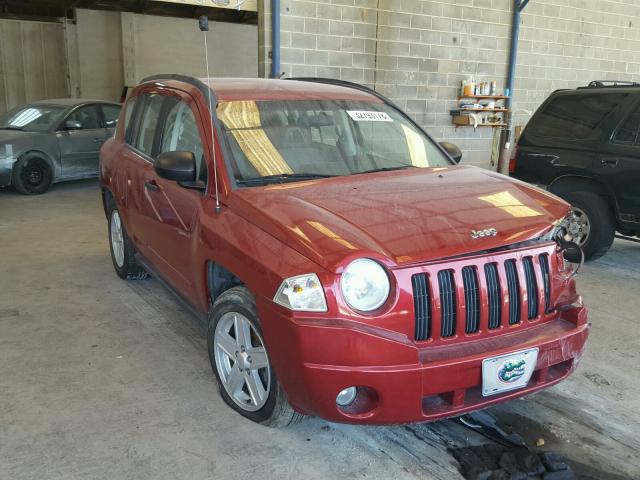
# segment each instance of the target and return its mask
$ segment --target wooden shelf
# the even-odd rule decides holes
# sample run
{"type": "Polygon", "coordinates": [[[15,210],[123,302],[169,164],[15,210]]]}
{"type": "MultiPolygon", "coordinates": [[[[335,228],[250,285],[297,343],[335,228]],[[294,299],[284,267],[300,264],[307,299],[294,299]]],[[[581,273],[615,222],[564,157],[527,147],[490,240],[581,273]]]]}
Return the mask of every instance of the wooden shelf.
{"type": "Polygon", "coordinates": [[[458,100],[465,99],[475,98],[476,99],[490,99],[505,100],[510,98],[509,96],[499,95],[463,95],[458,97],[458,100]]]}
{"type": "Polygon", "coordinates": [[[487,108],[458,108],[460,109],[455,109],[461,112],[506,112],[510,110],[506,108],[495,108],[491,109],[487,108]]]}
{"type": "Polygon", "coordinates": [[[455,128],[462,127],[469,127],[476,128],[483,127],[495,127],[493,128],[501,127],[505,127],[508,125],[506,124],[500,123],[496,123],[494,124],[479,124],[475,127],[474,126],[473,124],[463,125],[454,124],[455,128]]]}

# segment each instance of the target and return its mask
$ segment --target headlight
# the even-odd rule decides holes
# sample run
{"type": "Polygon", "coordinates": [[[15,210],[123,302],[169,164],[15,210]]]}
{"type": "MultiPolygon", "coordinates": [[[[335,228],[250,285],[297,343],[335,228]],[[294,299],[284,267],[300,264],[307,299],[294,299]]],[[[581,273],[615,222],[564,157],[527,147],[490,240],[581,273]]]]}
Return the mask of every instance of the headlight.
{"type": "Polygon", "coordinates": [[[546,234],[542,238],[542,240],[550,241],[552,240],[558,243],[569,240],[568,236],[567,227],[571,214],[566,218],[561,220],[554,223],[554,227],[546,234]]]}
{"type": "Polygon", "coordinates": [[[294,311],[323,312],[327,312],[327,307],[324,292],[321,284],[316,274],[305,274],[285,279],[282,283],[274,297],[274,302],[294,311]]]}
{"type": "Polygon", "coordinates": [[[341,281],[341,287],[343,295],[348,305],[355,310],[367,312],[375,310],[383,305],[389,296],[390,286],[389,279],[385,270],[379,263],[369,259],[359,259],[350,263],[346,268],[342,274],[341,281]]]}

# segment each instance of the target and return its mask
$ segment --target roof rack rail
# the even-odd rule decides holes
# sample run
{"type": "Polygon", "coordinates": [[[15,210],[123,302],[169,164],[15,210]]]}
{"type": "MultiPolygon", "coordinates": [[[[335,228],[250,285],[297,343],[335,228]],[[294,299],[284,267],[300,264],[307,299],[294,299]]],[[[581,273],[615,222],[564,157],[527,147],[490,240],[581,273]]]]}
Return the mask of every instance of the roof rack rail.
{"type": "Polygon", "coordinates": [[[621,87],[633,87],[640,86],[640,83],[630,81],[610,80],[593,80],[585,87],[577,87],[580,88],[600,88],[621,87]]]}
{"type": "Polygon", "coordinates": [[[284,80],[289,80],[302,81],[316,83],[320,83],[341,86],[358,90],[368,93],[377,97],[386,103],[396,106],[392,101],[372,88],[366,86],[355,82],[331,78],[317,77],[289,77],[284,80]]]}

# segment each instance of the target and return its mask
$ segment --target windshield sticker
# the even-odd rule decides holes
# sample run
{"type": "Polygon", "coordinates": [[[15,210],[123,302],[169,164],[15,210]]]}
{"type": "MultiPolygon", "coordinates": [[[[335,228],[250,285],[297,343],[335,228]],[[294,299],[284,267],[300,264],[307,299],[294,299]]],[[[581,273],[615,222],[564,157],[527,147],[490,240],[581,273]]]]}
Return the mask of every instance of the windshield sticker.
{"type": "Polygon", "coordinates": [[[355,121],[374,121],[393,122],[392,118],[385,112],[371,111],[351,111],[347,110],[348,115],[355,121]]]}

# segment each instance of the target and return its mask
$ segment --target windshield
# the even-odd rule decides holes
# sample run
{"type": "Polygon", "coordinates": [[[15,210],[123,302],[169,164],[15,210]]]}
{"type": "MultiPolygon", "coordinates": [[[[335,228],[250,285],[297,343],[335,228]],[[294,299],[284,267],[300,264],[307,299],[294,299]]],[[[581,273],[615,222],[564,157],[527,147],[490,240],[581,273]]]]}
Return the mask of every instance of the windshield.
{"type": "Polygon", "coordinates": [[[67,107],[59,105],[28,105],[13,109],[6,113],[0,115],[0,129],[12,129],[33,132],[39,132],[46,131],[59,122],[67,107]]]}
{"type": "Polygon", "coordinates": [[[334,100],[245,101],[220,102],[217,112],[232,150],[234,175],[239,184],[249,186],[334,176],[342,176],[388,170],[450,166],[450,162],[434,143],[396,110],[383,103],[334,100]]]}

